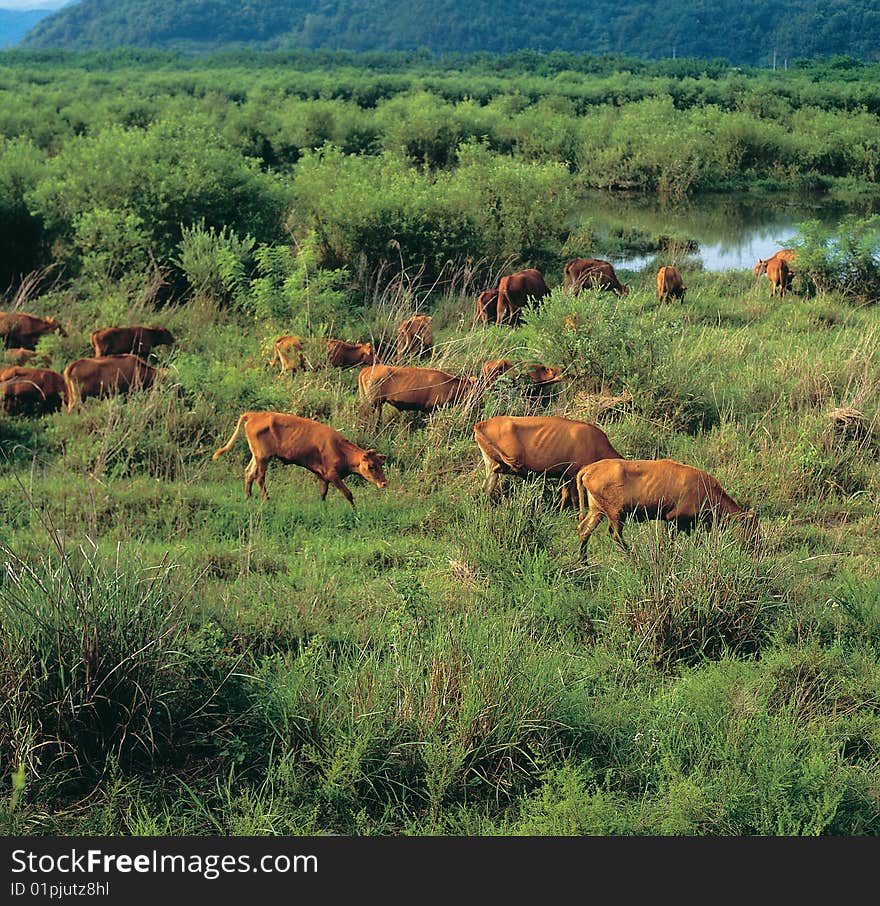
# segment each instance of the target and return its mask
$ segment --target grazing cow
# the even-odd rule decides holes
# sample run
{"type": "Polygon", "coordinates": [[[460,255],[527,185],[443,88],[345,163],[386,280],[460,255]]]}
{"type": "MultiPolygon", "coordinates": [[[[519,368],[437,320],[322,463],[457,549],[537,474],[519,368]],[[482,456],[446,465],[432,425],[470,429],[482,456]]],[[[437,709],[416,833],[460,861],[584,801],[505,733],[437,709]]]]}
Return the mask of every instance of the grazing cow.
{"type": "Polygon", "coordinates": [[[524,375],[535,388],[543,388],[548,385],[560,382],[562,378],[562,368],[547,366],[539,363],[529,363],[508,358],[486,360],[482,367],[482,373],[485,386],[491,387],[500,376],[509,372],[518,366],[517,371],[519,375],[524,375]]]}
{"type": "Polygon", "coordinates": [[[173,345],[174,339],[171,333],[166,329],[137,325],[130,327],[108,327],[95,330],[90,334],[90,340],[96,356],[106,356],[116,354],[130,353],[143,357],[148,356],[154,347],[160,345],[173,345]]]}
{"type": "Polygon", "coordinates": [[[409,356],[420,357],[433,347],[432,316],[428,315],[416,315],[406,319],[398,326],[397,333],[396,362],[401,362],[409,356]]]}
{"type": "Polygon", "coordinates": [[[304,361],[300,337],[293,335],[286,335],[276,339],[273,346],[273,359],[268,363],[271,368],[280,362],[280,373],[288,372],[292,373],[302,366],[304,361]]]}
{"type": "Polygon", "coordinates": [[[768,259],[759,259],[753,269],[754,276],[760,276],[766,274],[768,269],[768,265],[770,261],[781,259],[786,261],[791,272],[794,273],[794,266],[797,255],[796,251],[792,249],[783,249],[778,251],[768,259]]]}
{"type": "Polygon", "coordinates": [[[607,459],[581,467],[576,478],[580,515],[578,530],[580,542],[580,555],[583,560],[588,539],[603,517],[608,517],[611,536],[618,545],[626,549],[622,533],[623,522],[629,516],[638,519],[664,519],[688,533],[699,524],[736,517],[750,538],[757,538],[757,516],[754,510],[746,510],[729,496],[714,477],[702,470],[670,460],[615,460],[607,459]]]}
{"type": "Polygon", "coordinates": [[[790,269],[786,260],[782,258],[773,258],[768,260],[766,273],[771,285],[771,296],[775,296],[778,290],[780,297],[784,296],[786,291],[790,288],[793,278],[793,273],[790,269]]]}
{"type": "Polygon", "coordinates": [[[629,287],[620,282],[611,263],[603,259],[577,258],[566,263],[564,267],[564,289],[574,295],[578,294],[586,285],[602,290],[614,291],[621,296],[628,293],[629,287]]]}
{"type": "Polygon", "coordinates": [[[2,408],[9,413],[18,413],[33,412],[37,413],[58,411],[66,400],[66,386],[62,375],[52,370],[17,366],[0,369],[0,394],[2,394],[2,408]]]}
{"type": "Polygon", "coordinates": [[[9,366],[20,366],[29,365],[32,367],[47,366],[51,364],[51,355],[44,353],[38,353],[34,350],[21,347],[13,347],[5,351],[4,358],[5,364],[9,366]]]}
{"type": "Polygon", "coordinates": [[[575,479],[578,471],[585,465],[600,459],[620,458],[620,454],[614,449],[605,433],[593,424],[556,416],[519,417],[500,415],[477,423],[474,428],[475,440],[482,453],[486,470],[485,492],[493,499],[497,495],[500,475],[511,474],[523,478],[532,473],[563,478],[560,509],[567,505],[574,506],[576,491],[575,479]]]}
{"type": "Polygon", "coordinates": [[[329,364],[335,367],[347,368],[359,365],[371,364],[376,361],[374,350],[371,342],[359,343],[351,343],[337,339],[325,339],[323,343],[326,351],[329,364]]]}
{"type": "Polygon", "coordinates": [[[683,302],[687,287],[683,283],[680,271],[675,266],[663,266],[658,270],[657,277],[657,286],[658,302],[669,301],[676,298],[683,302]]]}
{"type": "Polygon", "coordinates": [[[382,406],[386,403],[401,411],[419,411],[429,413],[442,406],[479,398],[480,389],[476,378],[471,376],[456,376],[440,370],[427,368],[390,366],[376,364],[363,368],[358,374],[358,390],[363,406],[368,406],[381,417],[382,406]]]}
{"type": "Polygon", "coordinates": [[[269,500],[265,487],[265,479],[268,462],[276,457],[286,464],[297,464],[318,476],[321,500],[325,500],[330,483],[337,488],[353,508],[353,496],[343,480],[349,475],[358,474],[381,489],[386,487],[388,483],[382,467],[387,457],[373,449],[361,448],[330,427],[312,420],[287,414],[269,411],[244,412],[239,418],[235,430],[227,443],[213,454],[214,461],[233,446],[243,426],[252,457],[245,471],[245,496],[250,497],[255,479],[264,500],[269,500]]]}
{"type": "Polygon", "coordinates": [[[3,341],[3,345],[8,348],[19,347],[34,349],[41,337],[54,331],[58,331],[61,336],[66,337],[67,333],[55,318],[43,318],[28,314],[0,311],[0,337],[3,341]]]}
{"type": "Polygon", "coordinates": [[[488,325],[490,318],[493,313],[497,312],[497,306],[498,288],[482,291],[477,298],[474,319],[474,325],[479,321],[484,325],[488,325]]]}
{"type": "Polygon", "coordinates": [[[502,277],[498,285],[496,304],[496,324],[500,325],[506,322],[512,326],[516,326],[519,322],[522,309],[529,300],[539,301],[551,292],[542,274],[538,269],[528,269],[502,277]]]}
{"type": "Polygon", "coordinates": [[[167,373],[166,369],[154,368],[137,356],[130,354],[116,354],[114,355],[79,359],[72,362],[65,368],[63,375],[67,390],[67,408],[72,411],[79,402],[88,397],[98,397],[129,392],[130,390],[149,387],[154,383],[158,375],[167,373]]]}

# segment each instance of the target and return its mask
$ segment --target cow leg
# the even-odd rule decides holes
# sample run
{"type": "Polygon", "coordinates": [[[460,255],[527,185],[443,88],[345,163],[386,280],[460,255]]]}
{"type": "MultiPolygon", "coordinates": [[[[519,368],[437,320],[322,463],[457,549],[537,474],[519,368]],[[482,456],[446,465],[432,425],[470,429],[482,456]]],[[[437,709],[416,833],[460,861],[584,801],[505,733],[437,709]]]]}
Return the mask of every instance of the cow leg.
{"type": "Polygon", "coordinates": [[[628,547],[622,535],[622,521],[619,517],[615,518],[609,515],[609,532],[614,542],[624,551],[628,551],[628,547]]]}
{"type": "Polygon", "coordinates": [[[245,494],[246,498],[250,498],[252,491],[252,487],[257,468],[257,463],[256,459],[253,455],[245,471],[245,494]]]}
{"type": "Polygon", "coordinates": [[[568,481],[564,481],[561,489],[560,508],[560,512],[564,511],[567,506],[574,506],[578,495],[577,490],[576,477],[568,481]]]}
{"type": "Polygon", "coordinates": [[[579,559],[586,560],[586,546],[590,536],[602,519],[604,514],[599,510],[590,510],[587,514],[580,522],[578,526],[579,546],[579,559]]]}
{"type": "Polygon", "coordinates": [[[492,500],[498,496],[500,475],[497,469],[495,461],[489,457],[487,453],[481,447],[481,452],[486,470],[486,478],[484,484],[484,493],[492,500]]]}
{"type": "Polygon", "coordinates": [[[324,501],[328,492],[329,485],[328,481],[322,478],[319,478],[319,487],[320,499],[324,501]]]}
{"type": "Polygon", "coordinates": [[[332,477],[328,480],[333,484],[333,486],[339,490],[351,506],[353,508],[355,507],[352,493],[344,483],[340,477],[332,477]]]}
{"type": "Polygon", "coordinates": [[[267,469],[267,460],[257,460],[254,475],[264,501],[268,501],[269,497],[265,487],[265,480],[267,469]]]}

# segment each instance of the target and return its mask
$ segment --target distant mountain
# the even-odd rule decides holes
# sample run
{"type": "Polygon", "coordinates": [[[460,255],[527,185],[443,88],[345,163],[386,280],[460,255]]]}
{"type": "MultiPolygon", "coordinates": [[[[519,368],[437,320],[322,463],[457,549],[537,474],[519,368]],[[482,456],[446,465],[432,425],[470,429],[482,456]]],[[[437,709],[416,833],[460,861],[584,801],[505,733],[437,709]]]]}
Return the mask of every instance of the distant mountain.
{"type": "Polygon", "coordinates": [[[780,66],[788,58],[843,54],[867,60],[880,60],[880,4],[873,0],[639,0],[348,0],[83,0],[40,21],[28,34],[22,45],[33,48],[103,49],[128,46],[204,51],[240,46],[267,48],[317,48],[381,51],[426,49],[437,53],[486,51],[500,54],[523,49],[623,54],[648,58],[681,57],[724,58],[742,65],[769,65],[775,54],[780,66]]]}
{"type": "Polygon", "coordinates": [[[20,10],[0,8],[0,47],[9,47],[18,43],[25,35],[31,29],[40,21],[50,15],[53,10],[47,9],[40,9],[20,10]]]}

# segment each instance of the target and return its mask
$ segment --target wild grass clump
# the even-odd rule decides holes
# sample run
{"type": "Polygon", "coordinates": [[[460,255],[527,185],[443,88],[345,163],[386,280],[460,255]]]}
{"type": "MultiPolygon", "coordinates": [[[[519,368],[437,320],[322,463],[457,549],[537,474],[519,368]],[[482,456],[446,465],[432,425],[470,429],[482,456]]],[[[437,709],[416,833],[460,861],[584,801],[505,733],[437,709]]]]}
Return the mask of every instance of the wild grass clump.
{"type": "Polygon", "coordinates": [[[262,702],[274,730],[273,748],[279,757],[290,757],[309,778],[325,808],[341,822],[350,822],[357,810],[380,811],[388,797],[436,818],[442,805],[474,799],[489,800],[507,796],[539,774],[541,761],[568,744],[566,691],[557,657],[516,618],[493,624],[463,616],[445,625],[436,623],[425,632],[415,634],[405,614],[396,615],[389,645],[340,650],[317,635],[297,654],[269,659],[264,666],[262,702]]]}
{"type": "Polygon", "coordinates": [[[119,550],[115,559],[103,556],[92,546],[67,551],[53,533],[53,553],[26,562],[5,545],[0,548],[4,570],[0,588],[0,764],[25,764],[29,776],[57,781],[63,776],[74,784],[101,776],[112,762],[125,768],[150,766],[172,758],[179,763],[186,753],[208,749],[209,727],[219,704],[214,700],[222,683],[212,660],[217,657],[216,639],[195,633],[184,600],[169,591],[169,577],[175,566],[165,560],[152,567],[134,563],[119,550]]]}
{"type": "Polygon", "coordinates": [[[689,536],[672,534],[666,525],[651,523],[639,531],[630,526],[631,550],[624,561],[615,565],[613,575],[600,578],[599,594],[611,598],[610,630],[613,637],[629,638],[628,647],[635,655],[665,669],[728,655],[753,656],[766,643],[784,599],[779,592],[779,569],[754,554],[734,530],[715,528],[689,536]]]}

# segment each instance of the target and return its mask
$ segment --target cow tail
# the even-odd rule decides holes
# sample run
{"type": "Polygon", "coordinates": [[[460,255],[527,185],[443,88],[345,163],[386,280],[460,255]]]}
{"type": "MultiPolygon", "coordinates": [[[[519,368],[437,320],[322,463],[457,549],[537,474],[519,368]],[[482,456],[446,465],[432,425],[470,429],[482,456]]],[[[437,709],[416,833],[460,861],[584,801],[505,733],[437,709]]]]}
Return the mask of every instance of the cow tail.
{"type": "Polygon", "coordinates": [[[96,330],[91,333],[90,337],[90,341],[95,353],[95,356],[98,357],[102,355],[102,351],[99,347],[97,340],[98,330],[96,330]]]}
{"type": "Polygon", "coordinates": [[[497,461],[502,463],[515,472],[519,472],[522,467],[522,463],[507,454],[490,439],[483,431],[478,423],[474,428],[475,439],[478,445],[483,450],[497,461]]]}
{"type": "Polygon", "coordinates": [[[66,390],[66,407],[68,411],[72,411],[75,407],[77,399],[76,385],[70,374],[70,364],[63,371],[62,376],[66,390]]]}
{"type": "Polygon", "coordinates": [[[240,416],[235,429],[227,444],[218,449],[213,455],[212,458],[214,460],[218,459],[221,455],[231,449],[237,439],[243,425],[247,422],[248,418],[251,413],[245,412],[240,416]]]}
{"type": "Polygon", "coordinates": [[[496,309],[496,325],[500,325],[503,320],[503,313],[506,311],[508,318],[511,318],[510,305],[510,300],[507,288],[507,278],[505,277],[499,282],[496,309]]]}
{"type": "Polygon", "coordinates": [[[274,367],[278,362],[279,351],[277,341],[273,346],[273,355],[268,367],[274,367]]]}

